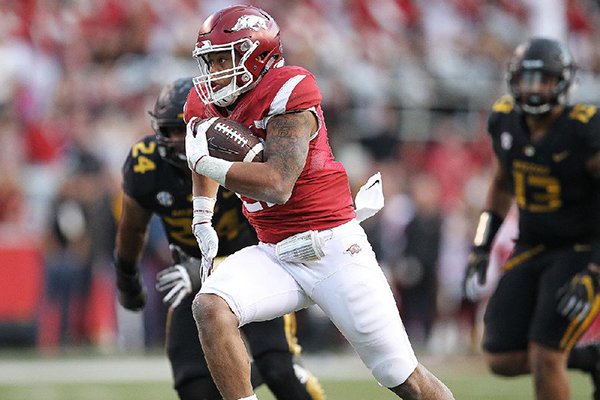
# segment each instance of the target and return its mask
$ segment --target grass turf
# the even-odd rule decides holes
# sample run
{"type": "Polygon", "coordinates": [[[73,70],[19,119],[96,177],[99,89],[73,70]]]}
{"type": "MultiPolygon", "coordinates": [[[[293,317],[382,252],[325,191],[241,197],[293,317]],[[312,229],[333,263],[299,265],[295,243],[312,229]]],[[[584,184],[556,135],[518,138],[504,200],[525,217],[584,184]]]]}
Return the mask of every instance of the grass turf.
{"type": "MultiPolygon", "coordinates": [[[[171,388],[169,382],[161,382],[95,383],[77,382],[79,383],[25,384],[12,385],[8,384],[0,385],[0,399],[7,400],[129,400],[177,400],[176,394],[171,388]]],[[[452,390],[457,400],[518,400],[533,399],[530,378],[501,379],[493,377],[486,373],[468,374],[456,374],[446,372],[437,374],[452,390]]],[[[322,379],[321,381],[329,400],[372,400],[395,399],[394,394],[379,386],[372,380],[332,380],[322,379]]],[[[588,377],[578,373],[570,373],[572,400],[591,398],[591,385],[588,377]]],[[[260,400],[275,400],[266,387],[261,387],[257,393],[260,400]]]]}
{"type": "MultiPolygon", "coordinates": [[[[19,352],[0,354],[0,399],[9,400],[177,400],[176,392],[171,388],[170,371],[166,358],[159,354],[148,357],[109,357],[90,354],[86,356],[79,353],[71,356],[67,355],[51,358],[41,358],[35,353],[19,352]]],[[[480,355],[433,355],[419,357],[421,362],[450,387],[457,400],[529,400],[533,398],[531,377],[503,378],[492,376],[487,370],[480,355]]],[[[314,356],[305,358],[306,366],[316,374],[325,390],[328,400],[379,400],[396,398],[391,392],[378,385],[353,352],[340,356],[314,356]]],[[[588,375],[578,372],[570,372],[569,377],[571,385],[572,400],[591,399],[592,385],[588,375]]],[[[257,392],[260,400],[275,400],[264,384],[257,392]]]]}

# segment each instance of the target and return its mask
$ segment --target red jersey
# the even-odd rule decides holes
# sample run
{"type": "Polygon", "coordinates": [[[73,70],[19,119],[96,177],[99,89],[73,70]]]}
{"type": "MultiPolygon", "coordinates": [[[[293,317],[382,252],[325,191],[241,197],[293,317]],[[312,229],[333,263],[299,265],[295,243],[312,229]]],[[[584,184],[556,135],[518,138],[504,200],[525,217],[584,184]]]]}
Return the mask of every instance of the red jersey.
{"type": "MultiPolygon", "coordinates": [[[[290,199],[284,204],[278,205],[252,199],[241,195],[244,207],[243,212],[256,231],[260,241],[268,243],[276,243],[292,235],[309,230],[322,230],[338,226],[354,218],[355,214],[347,175],[342,163],[335,162],[329,143],[321,106],[321,95],[314,76],[304,68],[293,66],[284,66],[269,70],[255,87],[240,98],[227,118],[235,120],[250,128],[254,134],[264,139],[267,137],[266,126],[270,118],[287,112],[310,110],[314,112],[318,119],[318,131],[312,136],[305,165],[293,189],[290,199]]],[[[189,93],[184,111],[186,121],[195,116],[203,118],[214,116],[223,116],[217,108],[212,105],[204,105],[193,88],[189,93]]]]}

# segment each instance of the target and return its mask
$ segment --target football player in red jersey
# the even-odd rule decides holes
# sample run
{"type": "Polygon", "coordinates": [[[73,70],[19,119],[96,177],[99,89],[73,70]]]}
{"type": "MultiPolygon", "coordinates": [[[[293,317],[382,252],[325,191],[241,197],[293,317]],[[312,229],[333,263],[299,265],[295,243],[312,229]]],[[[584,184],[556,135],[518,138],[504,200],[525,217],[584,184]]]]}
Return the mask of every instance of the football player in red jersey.
{"type": "Polygon", "coordinates": [[[513,254],[502,266],[502,275],[485,311],[484,321],[485,325],[483,345],[489,367],[495,373],[506,376],[533,373],[536,399],[570,399],[567,366],[591,372],[596,388],[593,398],[600,399],[600,365],[597,348],[572,348],[592,322],[600,309],[600,114],[595,106],[584,104],[567,105],[567,95],[574,78],[575,68],[573,58],[566,47],[554,39],[533,38],[517,47],[509,65],[508,80],[511,95],[503,97],[494,104],[488,122],[494,153],[494,173],[489,187],[485,210],[481,216],[466,272],[466,283],[475,278],[484,284],[490,247],[514,199],[518,208],[519,230],[513,254]]]}
{"type": "Polygon", "coordinates": [[[346,172],[342,164],[335,161],[330,148],[321,106],[321,95],[314,76],[304,68],[284,65],[278,25],[266,12],[252,6],[233,6],[212,14],[201,27],[193,54],[202,69],[186,102],[185,117],[187,122],[186,149],[188,164],[193,171],[194,213],[193,230],[204,255],[202,265],[206,279],[192,307],[210,371],[225,400],[256,399],[251,386],[248,356],[237,328],[251,322],[268,320],[317,303],[348,340],[377,380],[400,397],[407,399],[452,399],[453,395],[445,385],[417,361],[401,320],[390,288],[366,236],[356,217],[346,172]],[[219,245],[210,222],[218,183],[235,192],[242,198],[244,213],[258,234],[259,244],[247,247],[228,257],[212,272],[210,256],[219,245]],[[240,122],[265,141],[265,161],[260,163],[229,162],[209,156],[205,132],[213,116],[223,116],[240,122]]]}
{"type": "MultiPolygon", "coordinates": [[[[199,288],[201,279],[199,272],[201,254],[191,230],[192,212],[192,190],[191,173],[187,166],[184,144],[186,127],[183,117],[183,107],[188,93],[193,86],[192,78],[181,78],[163,87],[150,114],[155,135],[146,136],[134,144],[123,166],[123,208],[115,243],[115,260],[118,301],[128,310],[139,311],[145,306],[146,294],[137,262],[145,245],[149,221],[154,213],[160,218],[174,257],[174,264],[158,273],[156,289],[165,294],[163,300],[170,305],[166,327],[166,351],[171,366],[175,389],[180,400],[208,400],[222,398],[212,380],[197,335],[191,308],[193,296],[199,288]]],[[[253,384],[258,385],[264,382],[278,400],[323,400],[325,396],[320,385],[311,373],[297,363],[301,352],[295,333],[296,327],[294,313],[283,317],[247,325],[242,328],[253,358],[253,384]]],[[[225,256],[257,241],[256,234],[242,214],[240,201],[233,193],[221,187],[215,212],[215,224],[220,243],[218,256],[225,256]]]]}

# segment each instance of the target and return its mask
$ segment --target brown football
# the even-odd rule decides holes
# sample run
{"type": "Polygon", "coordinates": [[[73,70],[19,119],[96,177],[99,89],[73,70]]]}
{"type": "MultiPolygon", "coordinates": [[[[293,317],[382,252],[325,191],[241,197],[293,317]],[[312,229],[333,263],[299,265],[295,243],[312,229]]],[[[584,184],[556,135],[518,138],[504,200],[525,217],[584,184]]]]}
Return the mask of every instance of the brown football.
{"type": "Polygon", "coordinates": [[[206,135],[209,153],[211,156],[229,161],[254,162],[259,162],[263,161],[264,148],[262,139],[252,133],[249,128],[236,121],[227,118],[219,117],[211,124],[206,131],[206,135]]]}

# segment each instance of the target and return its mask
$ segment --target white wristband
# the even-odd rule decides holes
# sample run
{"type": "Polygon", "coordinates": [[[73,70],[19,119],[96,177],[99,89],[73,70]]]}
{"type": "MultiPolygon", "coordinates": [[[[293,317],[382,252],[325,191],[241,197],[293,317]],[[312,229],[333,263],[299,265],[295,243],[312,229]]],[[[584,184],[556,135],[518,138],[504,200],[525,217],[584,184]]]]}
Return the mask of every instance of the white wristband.
{"type": "Polygon", "coordinates": [[[196,163],[194,167],[194,171],[201,175],[208,177],[219,183],[221,185],[224,187],[227,173],[233,163],[229,161],[213,157],[208,155],[203,157],[196,163]]]}
{"type": "Polygon", "coordinates": [[[194,223],[211,222],[214,210],[216,200],[217,199],[203,196],[193,196],[193,215],[194,223]]]}

